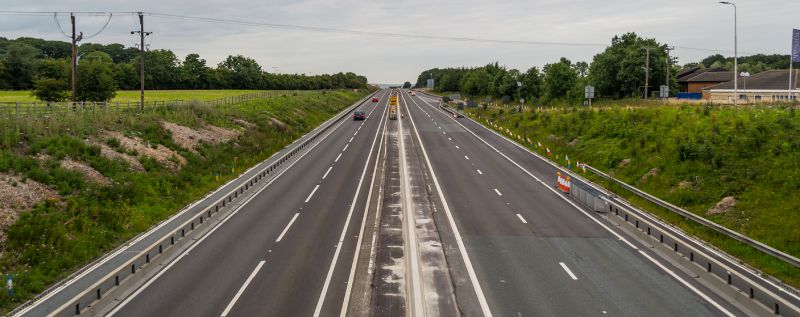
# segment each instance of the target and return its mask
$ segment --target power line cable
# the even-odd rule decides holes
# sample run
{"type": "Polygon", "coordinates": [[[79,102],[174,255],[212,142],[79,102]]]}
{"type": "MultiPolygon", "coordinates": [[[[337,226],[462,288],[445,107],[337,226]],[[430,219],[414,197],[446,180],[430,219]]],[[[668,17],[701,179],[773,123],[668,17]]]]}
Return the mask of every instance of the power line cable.
{"type": "Polygon", "coordinates": [[[58,13],[53,13],[53,18],[57,27],[62,34],[66,37],[71,39],[71,36],[64,32],[62,27],[61,26],[59,21],[58,20],[58,13]]]}
{"type": "Polygon", "coordinates": [[[82,37],[84,40],[92,38],[98,35],[104,31],[108,25],[111,20],[113,13],[109,13],[108,15],[108,19],[107,20],[101,29],[97,32],[91,35],[82,37]]]}

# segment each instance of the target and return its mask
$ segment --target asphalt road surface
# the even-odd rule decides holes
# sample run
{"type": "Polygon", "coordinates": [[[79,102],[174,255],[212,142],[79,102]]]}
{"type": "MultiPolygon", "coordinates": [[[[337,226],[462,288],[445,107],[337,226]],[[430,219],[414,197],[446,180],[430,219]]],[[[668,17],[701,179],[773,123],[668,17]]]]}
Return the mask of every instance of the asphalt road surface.
{"type": "MultiPolygon", "coordinates": [[[[413,153],[418,153],[417,179],[408,180],[416,189],[429,187],[431,214],[439,231],[455,289],[453,296],[462,315],[523,316],[712,316],[741,315],[734,307],[657,258],[636,241],[630,241],[596,215],[583,209],[553,189],[556,169],[467,119],[455,119],[438,109],[432,99],[400,93],[401,128],[413,153]]],[[[351,275],[357,271],[354,259],[371,184],[378,171],[375,164],[385,159],[381,150],[385,142],[389,90],[378,92],[380,103],[366,102],[358,108],[369,115],[365,121],[345,120],[283,174],[258,192],[220,225],[110,312],[115,316],[337,316],[342,314],[351,275]]]]}

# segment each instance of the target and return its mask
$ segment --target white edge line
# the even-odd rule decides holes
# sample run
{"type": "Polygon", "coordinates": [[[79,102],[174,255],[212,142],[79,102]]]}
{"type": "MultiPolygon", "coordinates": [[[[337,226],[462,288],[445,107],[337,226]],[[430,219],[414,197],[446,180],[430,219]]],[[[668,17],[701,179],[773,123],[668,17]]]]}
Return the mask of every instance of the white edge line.
{"type": "MultiPolygon", "coordinates": [[[[357,199],[360,193],[363,181],[367,171],[366,167],[363,171],[358,184],[357,189],[352,202],[341,234],[330,266],[318,300],[316,306],[313,316],[316,317],[320,316],[322,308],[331,280],[345,237],[353,212],[355,208],[357,199]]],[[[386,116],[382,115],[374,138],[370,149],[366,164],[367,167],[370,163],[377,138],[382,131],[380,128],[383,123],[386,116]]],[[[384,107],[384,114],[387,108],[389,107],[384,107]]]]}
{"type": "Polygon", "coordinates": [[[258,264],[243,284],[229,303],[223,312],[222,311],[221,317],[226,317],[244,291],[254,278],[266,261],[262,260],[258,264]]]}
{"type": "MultiPolygon", "coordinates": [[[[454,120],[457,123],[463,128],[503,157],[540,183],[554,193],[559,197],[574,207],[614,236],[621,241],[622,241],[634,250],[641,251],[636,246],[601,222],[597,219],[593,217],[584,210],[549,186],[517,163],[498,150],[493,146],[459,122],[454,120]]],[[[693,287],[689,287],[693,292],[706,300],[715,307],[728,316],[736,316],[733,314],[718,303],[704,294],[699,290],[693,287]]],[[[667,272],[678,281],[685,285],[690,284],[682,278],[669,270],[654,259],[652,257],[646,256],[646,258],[667,272]]],[[[429,106],[433,108],[433,106],[426,102],[429,106]]]]}
{"type": "Polygon", "coordinates": [[[316,192],[319,187],[319,184],[317,184],[307,197],[304,202],[304,203],[308,203],[313,196],[315,192],[316,192]]]}
{"type": "Polygon", "coordinates": [[[280,242],[284,236],[288,231],[291,226],[297,218],[299,215],[299,213],[295,213],[294,215],[284,229],[276,240],[275,242],[280,242]]]}
{"type": "Polygon", "coordinates": [[[561,262],[559,262],[560,265],[567,274],[574,280],[578,280],[577,276],[569,269],[565,263],[561,262]]]}
{"type": "MultiPolygon", "coordinates": [[[[424,145],[414,122],[413,116],[409,115],[409,117],[415,132],[428,168],[430,172],[436,188],[437,194],[444,208],[449,224],[452,229],[458,248],[466,267],[472,286],[475,291],[478,302],[484,316],[491,317],[492,315],[486,299],[479,282],[476,274],[466,250],[463,240],[453,217],[446,199],[440,186],[424,145]]],[[[419,106],[413,98],[410,98],[415,105],[419,106]]]]}
{"type": "Polygon", "coordinates": [[[521,214],[518,213],[516,214],[518,218],[519,218],[522,223],[526,224],[528,223],[523,217],[521,214]]]}

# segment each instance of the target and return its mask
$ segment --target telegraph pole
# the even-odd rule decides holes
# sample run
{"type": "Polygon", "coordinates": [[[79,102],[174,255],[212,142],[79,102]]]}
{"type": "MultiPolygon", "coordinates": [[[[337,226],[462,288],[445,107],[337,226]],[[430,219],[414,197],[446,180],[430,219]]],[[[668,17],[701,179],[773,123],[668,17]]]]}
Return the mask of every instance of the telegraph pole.
{"type": "Polygon", "coordinates": [[[665,84],[669,87],[671,86],[670,83],[670,70],[671,66],[670,53],[671,50],[674,50],[674,47],[671,47],[667,46],[666,49],[666,80],[665,84]]]}
{"type": "Polygon", "coordinates": [[[646,52],[646,64],[645,68],[646,74],[645,80],[644,95],[644,99],[648,99],[649,76],[649,71],[650,71],[649,67],[649,63],[650,53],[651,48],[647,47],[649,48],[645,48],[646,52]]]}
{"type": "Polygon", "coordinates": [[[139,19],[140,23],[140,31],[131,31],[131,34],[136,34],[137,32],[140,36],[140,106],[143,110],[144,106],[144,89],[145,85],[144,70],[145,48],[144,40],[145,36],[152,34],[152,32],[145,32],[143,24],[143,12],[138,12],[139,19]]]}
{"type": "Polygon", "coordinates": [[[82,31],[76,37],[76,28],[75,17],[74,13],[70,13],[71,25],[72,29],[71,44],[71,57],[72,61],[71,66],[71,82],[72,94],[71,98],[73,105],[76,101],[77,87],[77,78],[76,74],[77,70],[77,42],[81,41],[82,37],[82,31]]]}

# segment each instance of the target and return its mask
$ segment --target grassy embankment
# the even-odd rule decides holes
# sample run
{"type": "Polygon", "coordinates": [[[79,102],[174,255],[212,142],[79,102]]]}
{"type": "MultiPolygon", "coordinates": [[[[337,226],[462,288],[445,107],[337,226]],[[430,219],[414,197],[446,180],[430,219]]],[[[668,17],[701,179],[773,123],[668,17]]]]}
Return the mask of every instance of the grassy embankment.
{"type": "MultiPolygon", "coordinates": [[[[232,96],[236,96],[253,92],[259,92],[263,90],[153,90],[146,90],[145,93],[147,100],[182,100],[186,101],[193,100],[198,100],[203,101],[232,96]]],[[[0,91],[0,102],[31,102],[38,101],[35,97],[30,94],[30,91],[0,91]]],[[[117,96],[110,101],[115,102],[139,101],[140,97],[140,91],[129,91],[117,91],[117,96]]]]}
{"type": "MultiPolygon", "coordinates": [[[[795,256],[800,256],[800,194],[800,117],[795,109],[787,106],[762,106],[744,109],[700,106],[629,107],[625,105],[588,110],[584,108],[551,108],[515,113],[512,108],[467,109],[468,114],[483,123],[493,122],[532,141],[528,147],[545,155],[545,149],[536,147],[538,141],[559,155],[559,163],[566,166],[565,155],[589,164],[623,181],[690,211],[795,256]],[[725,196],[733,196],[738,200],[733,210],[718,215],[707,215],[707,211],[725,196]]],[[[751,266],[776,277],[795,287],[800,287],[800,270],[750,247],[694,223],[638,197],[588,172],[587,177],[601,184],[663,219],[739,258],[751,266]]]]}
{"type": "MultiPolygon", "coordinates": [[[[345,89],[319,94],[277,97],[221,107],[192,106],[180,109],[164,109],[151,113],[132,114],[104,113],[93,115],[71,115],[55,118],[23,118],[18,121],[0,117],[0,171],[44,184],[58,192],[62,198],[37,205],[32,211],[21,213],[17,221],[6,229],[7,239],[1,248],[0,269],[15,276],[15,297],[9,297],[5,291],[0,292],[0,310],[4,312],[35,295],[84,264],[157,223],[236,176],[230,172],[236,156],[236,174],[261,161],[364,96],[366,92],[356,93],[345,89]],[[161,125],[162,120],[201,130],[206,124],[243,132],[236,139],[217,145],[201,144],[193,151],[179,146],[168,131],[161,125]],[[172,171],[156,160],[121,145],[120,140],[102,136],[101,131],[117,131],[128,137],[140,139],[154,149],[162,145],[177,152],[189,162],[178,171],[172,171]],[[67,157],[85,163],[111,180],[111,185],[101,185],[87,180],[83,174],[62,167],[58,161],[67,157]],[[134,157],[144,166],[144,171],[133,171],[128,163],[102,156],[100,146],[86,143],[97,142],[134,157]],[[43,161],[35,158],[43,153],[50,157],[43,161]]],[[[191,92],[180,92],[187,97],[196,98],[191,92]]]]}

